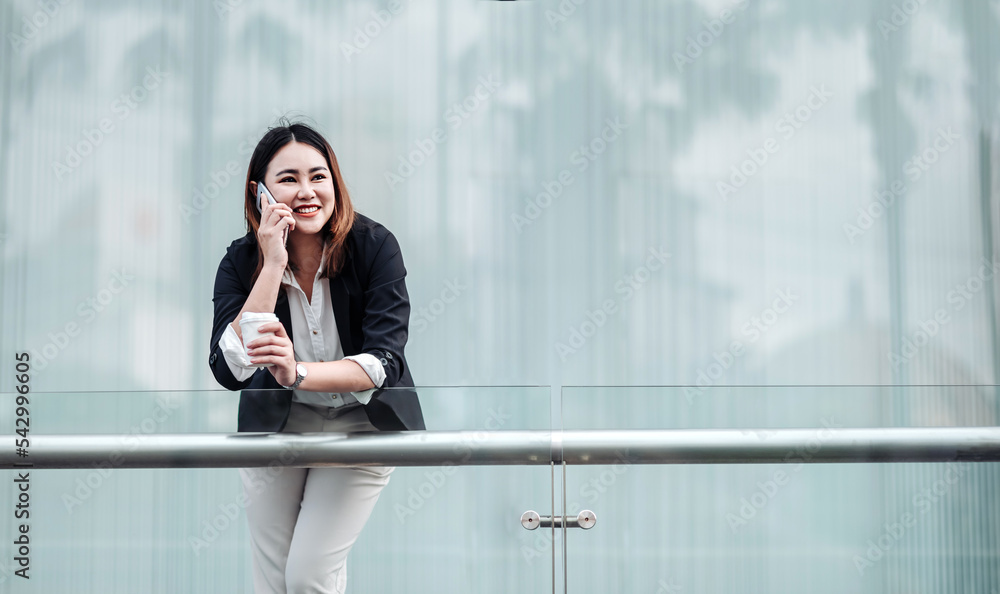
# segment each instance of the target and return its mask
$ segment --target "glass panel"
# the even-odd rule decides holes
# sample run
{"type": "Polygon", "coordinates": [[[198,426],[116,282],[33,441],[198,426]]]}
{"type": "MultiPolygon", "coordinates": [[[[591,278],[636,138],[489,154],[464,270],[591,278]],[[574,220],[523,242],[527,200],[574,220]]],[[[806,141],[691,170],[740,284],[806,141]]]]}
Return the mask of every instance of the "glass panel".
{"type": "Polygon", "coordinates": [[[636,465],[625,462],[612,465],[574,466],[567,468],[568,511],[572,516],[585,507],[597,513],[597,525],[589,531],[571,531],[568,537],[569,592],[855,592],[916,591],[938,592],[989,591],[988,585],[1000,583],[995,541],[1000,534],[1000,510],[995,506],[1000,469],[997,463],[803,464],[821,447],[828,428],[995,426],[1000,410],[996,386],[862,387],[711,387],[703,390],[679,387],[563,387],[562,422],[565,429],[657,429],[746,428],[748,434],[765,441],[775,428],[816,428],[815,440],[805,449],[788,451],[789,464],[747,465],[636,465]]]}
{"type": "MultiPolygon", "coordinates": [[[[393,474],[393,485],[380,502],[381,516],[367,528],[355,548],[354,557],[370,559],[368,580],[356,583],[359,592],[551,592],[552,585],[551,552],[527,550],[531,533],[520,526],[521,513],[530,509],[551,516],[552,476],[549,466],[472,466],[452,468],[398,468],[393,474]]],[[[498,387],[450,388],[420,388],[420,398],[429,430],[497,431],[550,429],[550,387],[498,387]]]]}
{"type": "MultiPolygon", "coordinates": [[[[240,477],[236,469],[117,469],[109,462],[89,470],[35,470],[30,472],[30,581],[12,576],[12,553],[0,560],[0,590],[30,593],[71,592],[252,592],[250,552],[240,477]]],[[[349,557],[349,590],[363,592],[551,592],[550,550],[527,554],[523,549],[528,536],[520,524],[520,515],[529,508],[551,516],[551,471],[549,466],[397,467],[349,557]]],[[[234,433],[238,395],[223,391],[188,392],[74,393],[31,393],[31,434],[119,434],[124,452],[148,434],[234,433]]],[[[440,431],[473,431],[472,443],[486,431],[549,430],[549,387],[439,387],[417,388],[428,429],[440,431]]],[[[18,498],[13,471],[6,471],[7,487],[0,492],[0,535],[14,535],[18,527],[12,515],[18,498]]],[[[7,435],[13,428],[14,394],[0,396],[0,426],[7,435]]]]}

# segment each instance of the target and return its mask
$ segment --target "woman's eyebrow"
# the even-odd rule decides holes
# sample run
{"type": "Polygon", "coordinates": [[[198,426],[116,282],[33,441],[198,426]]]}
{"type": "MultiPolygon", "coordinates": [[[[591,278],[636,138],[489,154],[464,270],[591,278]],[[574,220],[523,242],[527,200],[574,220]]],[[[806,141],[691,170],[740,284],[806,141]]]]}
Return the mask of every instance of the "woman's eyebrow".
{"type": "MultiPolygon", "coordinates": [[[[300,172],[296,169],[285,169],[275,174],[275,177],[279,177],[287,173],[297,174],[300,172]]],[[[309,173],[322,170],[327,170],[327,168],[323,166],[318,166],[310,169],[309,173]]]]}

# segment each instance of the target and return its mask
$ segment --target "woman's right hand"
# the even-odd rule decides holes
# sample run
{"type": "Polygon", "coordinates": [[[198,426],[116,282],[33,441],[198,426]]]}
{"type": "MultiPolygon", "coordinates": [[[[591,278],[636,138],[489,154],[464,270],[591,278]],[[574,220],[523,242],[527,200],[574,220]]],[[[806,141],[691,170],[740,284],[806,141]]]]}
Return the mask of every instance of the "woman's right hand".
{"type": "Polygon", "coordinates": [[[269,204],[265,202],[257,235],[258,242],[263,253],[265,265],[271,264],[283,269],[287,264],[288,256],[284,240],[284,235],[286,227],[290,231],[294,229],[295,223],[291,208],[284,203],[269,204]]]}

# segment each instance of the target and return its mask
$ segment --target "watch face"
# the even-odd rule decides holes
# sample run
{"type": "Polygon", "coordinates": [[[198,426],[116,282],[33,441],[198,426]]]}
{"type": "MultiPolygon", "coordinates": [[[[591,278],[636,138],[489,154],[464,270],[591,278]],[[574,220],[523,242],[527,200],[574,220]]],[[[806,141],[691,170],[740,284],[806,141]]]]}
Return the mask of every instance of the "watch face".
{"type": "Polygon", "coordinates": [[[296,369],[297,375],[301,377],[301,378],[305,378],[307,374],[307,369],[303,364],[299,363],[298,365],[297,363],[296,369]]]}

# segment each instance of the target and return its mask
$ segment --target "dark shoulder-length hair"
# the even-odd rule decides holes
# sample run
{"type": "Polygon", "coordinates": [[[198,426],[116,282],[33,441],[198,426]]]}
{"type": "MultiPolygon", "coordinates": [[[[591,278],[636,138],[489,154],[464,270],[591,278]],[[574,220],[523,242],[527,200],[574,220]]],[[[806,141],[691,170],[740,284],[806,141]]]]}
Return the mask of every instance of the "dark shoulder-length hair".
{"type": "MultiPolygon", "coordinates": [[[[251,190],[251,181],[259,182],[265,179],[267,167],[277,152],[291,142],[300,142],[311,146],[324,155],[328,168],[332,175],[335,194],[334,211],[323,231],[324,247],[323,253],[317,256],[325,265],[322,277],[335,277],[344,263],[346,238],[355,221],[355,212],[334,151],[325,138],[314,129],[303,123],[292,123],[282,118],[276,127],[270,128],[257,145],[250,159],[245,187],[245,211],[247,230],[256,239],[262,215],[256,208],[256,196],[251,190]]],[[[263,254],[258,242],[258,263],[251,282],[256,281],[263,267],[263,254]]],[[[294,262],[289,258],[288,266],[295,273],[303,263],[294,262]]]]}

